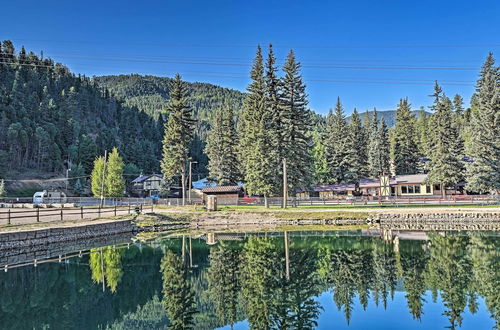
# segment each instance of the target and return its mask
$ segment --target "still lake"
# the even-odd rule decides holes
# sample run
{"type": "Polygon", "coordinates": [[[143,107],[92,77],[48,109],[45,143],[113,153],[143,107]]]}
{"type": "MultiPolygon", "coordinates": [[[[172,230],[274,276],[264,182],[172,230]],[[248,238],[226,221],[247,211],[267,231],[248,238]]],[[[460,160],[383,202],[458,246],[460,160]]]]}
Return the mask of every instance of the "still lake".
{"type": "Polygon", "coordinates": [[[19,267],[0,272],[0,329],[172,329],[211,329],[216,328],[233,329],[441,329],[445,328],[490,329],[500,326],[500,236],[498,232],[459,232],[419,233],[391,241],[360,231],[229,233],[192,237],[188,236],[158,237],[147,242],[98,247],[63,260],[19,267]]]}

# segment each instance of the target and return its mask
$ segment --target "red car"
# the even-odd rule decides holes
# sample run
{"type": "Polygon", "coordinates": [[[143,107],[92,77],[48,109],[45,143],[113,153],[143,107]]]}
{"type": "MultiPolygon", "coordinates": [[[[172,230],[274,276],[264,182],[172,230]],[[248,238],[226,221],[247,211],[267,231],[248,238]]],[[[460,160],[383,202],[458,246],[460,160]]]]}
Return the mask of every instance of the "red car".
{"type": "Polygon", "coordinates": [[[244,195],[244,196],[241,200],[242,203],[247,204],[253,204],[259,201],[259,198],[257,197],[251,197],[247,195],[244,195]]]}

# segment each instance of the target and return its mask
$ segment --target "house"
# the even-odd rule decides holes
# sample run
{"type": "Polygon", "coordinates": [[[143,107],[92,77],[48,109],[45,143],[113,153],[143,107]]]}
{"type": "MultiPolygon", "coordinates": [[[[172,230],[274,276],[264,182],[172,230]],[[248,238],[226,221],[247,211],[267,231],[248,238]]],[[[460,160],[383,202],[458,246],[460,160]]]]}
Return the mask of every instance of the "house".
{"type": "Polygon", "coordinates": [[[161,182],[164,177],[160,174],[152,174],[150,175],[142,175],[138,177],[131,182],[131,190],[132,194],[138,197],[144,197],[157,196],[160,191],[161,182]]]}
{"type": "Polygon", "coordinates": [[[236,185],[232,186],[222,186],[206,187],[202,189],[203,201],[206,202],[207,196],[212,195],[217,196],[217,204],[219,205],[230,204],[234,205],[238,203],[238,198],[243,197],[243,187],[236,185]]]}
{"type": "MultiPolygon", "coordinates": [[[[319,197],[323,199],[345,197],[354,195],[361,196],[380,196],[380,178],[361,178],[358,185],[359,190],[356,190],[356,184],[350,184],[317,185],[312,187],[310,192],[301,190],[297,192],[298,198],[319,197]]],[[[398,175],[389,179],[390,192],[392,196],[430,196],[434,195],[438,196],[442,194],[440,185],[429,185],[424,183],[428,174],[413,174],[411,175],[398,175]]],[[[460,183],[453,189],[446,189],[446,195],[457,194],[461,194],[464,183],[460,183]]]]}

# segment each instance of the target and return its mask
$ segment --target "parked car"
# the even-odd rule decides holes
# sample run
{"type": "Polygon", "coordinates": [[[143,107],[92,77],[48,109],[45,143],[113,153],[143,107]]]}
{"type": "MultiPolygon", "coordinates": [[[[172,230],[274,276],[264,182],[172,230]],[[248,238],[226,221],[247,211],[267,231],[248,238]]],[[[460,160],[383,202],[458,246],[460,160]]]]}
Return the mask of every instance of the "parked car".
{"type": "Polygon", "coordinates": [[[243,204],[255,204],[259,201],[259,197],[251,197],[247,195],[244,195],[242,199],[239,201],[243,204]]]}

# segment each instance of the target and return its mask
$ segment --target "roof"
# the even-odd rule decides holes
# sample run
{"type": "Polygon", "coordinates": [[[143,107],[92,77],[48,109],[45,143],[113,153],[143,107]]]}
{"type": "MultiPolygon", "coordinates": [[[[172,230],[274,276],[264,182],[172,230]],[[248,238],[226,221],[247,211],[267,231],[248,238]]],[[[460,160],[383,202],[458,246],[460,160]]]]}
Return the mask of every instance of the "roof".
{"type": "Polygon", "coordinates": [[[427,177],[427,174],[414,174],[410,175],[397,175],[395,178],[397,182],[397,184],[410,184],[414,183],[415,184],[420,184],[424,182],[427,177]]]}
{"type": "Polygon", "coordinates": [[[331,185],[323,185],[313,186],[312,189],[317,192],[328,191],[340,191],[355,190],[355,185],[353,184],[335,184],[331,185]]]}
{"type": "Polygon", "coordinates": [[[203,188],[202,191],[204,193],[223,193],[236,192],[240,192],[242,189],[242,187],[236,185],[234,186],[223,186],[207,187],[203,188]]]}
{"type": "Polygon", "coordinates": [[[193,181],[192,184],[193,188],[198,189],[203,189],[207,187],[214,187],[216,184],[212,182],[210,182],[207,178],[203,178],[197,181],[193,181]]]}
{"type": "Polygon", "coordinates": [[[143,182],[148,179],[152,177],[157,177],[161,179],[163,178],[163,175],[159,174],[152,174],[150,175],[142,175],[133,180],[132,183],[139,183],[143,182]]]}

